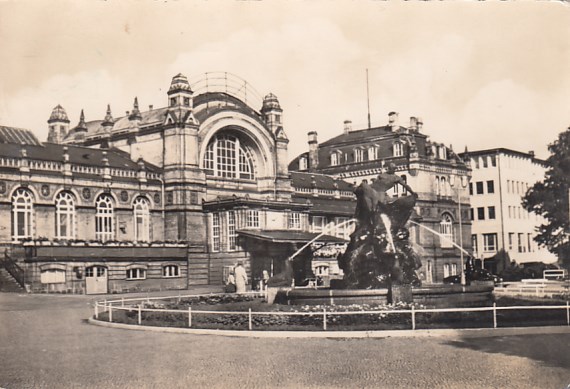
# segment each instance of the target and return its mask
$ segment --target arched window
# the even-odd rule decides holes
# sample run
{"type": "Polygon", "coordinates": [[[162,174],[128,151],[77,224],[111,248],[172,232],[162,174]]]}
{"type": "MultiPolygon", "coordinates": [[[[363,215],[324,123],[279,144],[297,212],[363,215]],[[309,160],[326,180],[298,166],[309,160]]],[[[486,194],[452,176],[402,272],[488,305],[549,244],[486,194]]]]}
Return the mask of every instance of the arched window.
{"type": "Polygon", "coordinates": [[[142,197],[138,197],[134,202],[134,207],[133,211],[134,217],[134,232],[135,240],[141,242],[145,242],[150,240],[150,221],[149,202],[146,198],[142,197]]]}
{"type": "Polygon", "coordinates": [[[109,195],[102,195],[97,198],[96,203],[96,216],[95,221],[96,235],[96,239],[103,241],[111,240],[114,236],[114,232],[113,201],[109,195]]]}
{"type": "Polygon", "coordinates": [[[305,157],[301,157],[299,160],[299,170],[306,170],[307,168],[307,158],[305,157]]]}
{"type": "Polygon", "coordinates": [[[167,278],[178,277],[179,277],[180,273],[180,270],[178,265],[165,265],[163,268],[163,277],[167,278]]]}
{"type": "Polygon", "coordinates": [[[208,144],[204,158],[204,167],[207,173],[219,177],[228,178],[255,179],[254,166],[254,160],[250,150],[247,146],[241,142],[239,138],[232,135],[222,134],[217,136],[208,144]]]}
{"type": "Polygon", "coordinates": [[[354,162],[363,162],[364,160],[364,149],[360,148],[356,148],[354,152],[354,162]]]}
{"type": "Polygon", "coordinates": [[[56,219],[55,223],[56,227],[56,238],[61,239],[73,239],[75,236],[75,201],[73,196],[68,192],[61,192],[55,197],[56,215],[56,219]]]}
{"type": "Polygon", "coordinates": [[[372,161],[377,159],[377,147],[373,146],[368,148],[368,160],[372,161]]]}
{"type": "Polygon", "coordinates": [[[18,188],[12,197],[12,236],[14,240],[18,240],[26,238],[31,238],[33,234],[33,195],[29,190],[22,188],[18,188]]]}
{"type": "Polygon", "coordinates": [[[444,214],[440,222],[440,237],[441,247],[452,247],[453,237],[453,220],[449,214],[444,214]]]}

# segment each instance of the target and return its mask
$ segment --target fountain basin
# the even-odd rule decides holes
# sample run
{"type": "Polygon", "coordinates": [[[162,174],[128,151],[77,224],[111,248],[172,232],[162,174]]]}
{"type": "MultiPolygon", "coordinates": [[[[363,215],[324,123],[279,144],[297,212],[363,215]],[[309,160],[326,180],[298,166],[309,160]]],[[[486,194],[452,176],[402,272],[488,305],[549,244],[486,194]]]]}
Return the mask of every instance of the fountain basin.
{"type": "MultiPolygon", "coordinates": [[[[389,300],[388,289],[367,289],[363,290],[347,289],[333,289],[279,288],[276,293],[275,303],[290,305],[346,305],[359,304],[380,305],[387,304],[389,300]]],[[[466,307],[489,306],[494,300],[493,294],[494,286],[492,282],[482,282],[465,286],[459,285],[432,285],[412,288],[412,299],[415,304],[436,308],[466,307]]]]}

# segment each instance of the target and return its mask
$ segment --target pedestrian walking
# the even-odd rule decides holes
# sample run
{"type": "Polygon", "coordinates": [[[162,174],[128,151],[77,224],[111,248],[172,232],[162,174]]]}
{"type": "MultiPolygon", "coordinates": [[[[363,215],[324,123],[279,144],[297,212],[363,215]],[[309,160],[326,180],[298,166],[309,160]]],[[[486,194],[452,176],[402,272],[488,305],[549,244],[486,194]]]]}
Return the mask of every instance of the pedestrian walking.
{"type": "Polygon", "coordinates": [[[248,282],[248,279],[247,274],[242,261],[238,261],[237,265],[235,268],[235,276],[236,292],[239,293],[245,293],[246,291],[246,286],[248,282]]]}

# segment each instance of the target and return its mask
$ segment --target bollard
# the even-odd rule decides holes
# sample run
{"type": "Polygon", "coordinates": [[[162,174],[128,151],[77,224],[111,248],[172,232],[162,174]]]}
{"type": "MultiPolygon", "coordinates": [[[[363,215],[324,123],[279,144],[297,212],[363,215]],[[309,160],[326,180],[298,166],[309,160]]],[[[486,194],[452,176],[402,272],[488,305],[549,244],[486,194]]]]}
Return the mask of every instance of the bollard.
{"type": "Polygon", "coordinates": [[[249,309],[249,315],[248,313],[249,319],[249,330],[252,330],[252,312],[250,307],[249,309]]]}
{"type": "Polygon", "coordinates": [[[109,322],[112,322],[112,306],[110,303],[109,308],[109,322]]]}
{"type": "Polygon", "coordinates": [[[412,330],[414,330],[416,329],[415,314],[414,305],[412,305],[411,308],[412,327],[412,330]]]}
{"type": "Polygon", "coordinates": [[[138,325],[141,325],[142,323],[142,304],[139,304],[138,309],[138,325]]]}
{"type": "Polygon", "coordinates": [[[327,329],[327,323],[326,308],[324,308],[323,311],[323,330],[326,331],[327,329]]]}
{"type": "Polygon", "coordinates": [[[496,308],[496,304],[494,301],[493,306],[493,325],[496,330],[497,327],[497,323],[496,308]]]}
{"type": "Polygon", "coordinates": [[[188,309],[188,324],[189,322],[188,326],[191,327],[192,325],[192,317],[191,306],[189,306],[188,309]]]}
{"type": "Polygon", "coordinates": [[[98,319],[98,302],[95,302],[95,319],[98,319]]]}

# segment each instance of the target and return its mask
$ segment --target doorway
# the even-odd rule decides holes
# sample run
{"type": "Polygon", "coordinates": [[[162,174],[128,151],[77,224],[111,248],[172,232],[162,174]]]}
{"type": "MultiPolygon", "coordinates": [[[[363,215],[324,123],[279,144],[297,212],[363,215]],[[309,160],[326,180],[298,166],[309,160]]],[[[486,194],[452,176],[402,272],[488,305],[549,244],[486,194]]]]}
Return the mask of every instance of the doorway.
{"type": "Polygon", "coordinates": [[[108,276],[107,269],[102,266],[92,266],[85,269],[86,290],[86,294],[104,294],[108,293],[108,276]]]}

